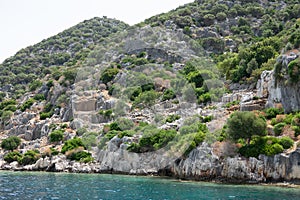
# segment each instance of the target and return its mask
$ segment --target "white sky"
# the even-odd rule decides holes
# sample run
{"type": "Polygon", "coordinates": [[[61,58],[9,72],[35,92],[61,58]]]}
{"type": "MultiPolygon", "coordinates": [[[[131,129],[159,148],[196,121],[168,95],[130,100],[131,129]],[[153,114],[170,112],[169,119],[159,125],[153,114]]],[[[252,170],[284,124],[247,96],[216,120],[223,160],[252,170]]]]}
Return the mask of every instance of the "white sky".
{"type": "Polygon", "coordinates": [[[0,0],[0,63],[5,59],[13,55],[20,49],[39,42],[68,28],[84,20],[98,16],[99,17],[106,16],[110,18],[118,19],[132,25],[142,21],[154,15],[169,11],[187,3],[193,2],[193,0],[0,0]]]}

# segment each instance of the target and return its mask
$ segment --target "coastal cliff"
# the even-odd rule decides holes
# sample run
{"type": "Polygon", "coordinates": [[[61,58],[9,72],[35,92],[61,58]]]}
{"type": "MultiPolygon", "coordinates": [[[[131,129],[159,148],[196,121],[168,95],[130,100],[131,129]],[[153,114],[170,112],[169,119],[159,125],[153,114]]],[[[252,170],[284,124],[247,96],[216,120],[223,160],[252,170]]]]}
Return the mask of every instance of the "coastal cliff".
{"type": "Polygon", "coordinates": [[[154,16],[134,26],[130,26],[117,20],[97,17],[83,22],[35,45],[21,50],[14,56],[5,60],[0,66],[0,169],[9,170],[28,170],[56,172],[95,173],[117,173],[137,175],[156,175],[176,177],[181,179],[247,183],[259,183],[285,181],[299,183],[300,177],[300,135],[300,60],[299,56],[300,42],[300,6],[298,2],[281,0],[252,2],[243,0],[198,0],[194,2],[166,13],[154,16]],[[237,119],[235,136],[229,134],[228,122],[235,113],[245,113],[259,122],[251,127],[237,119]],[[257,124],[264,128],[249,132],[257,124]]]}

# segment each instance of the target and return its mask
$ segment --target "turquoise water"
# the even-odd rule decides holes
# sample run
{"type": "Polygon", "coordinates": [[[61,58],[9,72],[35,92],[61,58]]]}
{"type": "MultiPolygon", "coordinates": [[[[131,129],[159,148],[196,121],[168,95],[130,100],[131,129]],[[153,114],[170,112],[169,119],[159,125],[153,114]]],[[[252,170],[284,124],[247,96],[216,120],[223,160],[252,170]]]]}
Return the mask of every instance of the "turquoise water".
{"type": "Polygon", "coordinates": [[[114,175],[92,174],[77,174],[29,172],[12,172],[0,171],[0,199],[19,199],[23,200],[40,199],[113,199],[127,200],[140,199],[153,200],[157,199],[161,200],[166,199],[232,199],[258,199],[269,200],[279,199],[281,200],[300,199],[300,189],[292,188],[285,188],[266,186],[233,185],[196,182],[181,182],[171,179],[166,179],[155,177],[141,177],[114,175]]]}

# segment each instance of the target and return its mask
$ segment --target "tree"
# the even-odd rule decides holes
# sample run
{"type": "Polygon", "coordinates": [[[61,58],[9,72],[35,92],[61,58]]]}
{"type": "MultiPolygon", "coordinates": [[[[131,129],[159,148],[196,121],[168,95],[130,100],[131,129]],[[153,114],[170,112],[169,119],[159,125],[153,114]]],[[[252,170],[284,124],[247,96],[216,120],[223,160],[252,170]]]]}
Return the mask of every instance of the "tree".
{"type": "Polygon", "coordinates": [[[255,135],[262,136],[266,134],[266,127],[267,127],[266,123],[262,118],[258,117],[252,112],[243,111],[240,111],[233,113],[230,117],[227,122],[227,132],[230,138],[236,141],[239,139],[246,139],[249,145],[250,141],[251,137],[255,135]]]}
{"type": "Polygon", "coordinates": [[[12,136],[8,138],[3,140],[1,144],[1,148],[5,149],[6,150],[11,150],[11,151],[15,149],[19,146],[21,142],[20,138],[19,138],[16,136],[12,136]]]}

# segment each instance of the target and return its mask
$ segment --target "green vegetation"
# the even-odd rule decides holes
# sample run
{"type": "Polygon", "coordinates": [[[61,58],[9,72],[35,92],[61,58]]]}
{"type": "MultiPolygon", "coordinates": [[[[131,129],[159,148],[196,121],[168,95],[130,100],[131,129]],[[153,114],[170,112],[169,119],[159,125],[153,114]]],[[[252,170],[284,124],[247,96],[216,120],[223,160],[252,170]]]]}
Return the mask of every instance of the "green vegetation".
{"type": "Polygon", "coordinates": [[[38,150],[29,150],[17,161],[22,165],[27,165],[34,164],[41,156],[38,150]]]}
{"type": "Polygon", "coordinates": [[[58,142],[63,140],[64,135],[64,131],[60,129],[61,130],[55,130],[49,134],[50,142],[58,142]]]}
{"type": "Polygon", "coordinates": [[[80,147],[84,147],[84,144],[80,138],[76,137],[75,138],[68,140],[65,142],[62,148],[61,153],[63,153],[63,154],[70,150],[76,149],[76,148],[80,147]]]}
{"type": "Polygon", "coordinates": [[[140,143],[132,143],[128,148],[129,151],[136,152],[136,153],[147,152],[157,150],[163,147],[176,136],[177,132],[174,130],[168,130],[158,129],[153,126],[149,125],[142,128],[143,135],[139,142],[140,143]]]}
{"type": "Polygon", "coordinates": [[[67,157],[68,159],[77,161],[86,163],[94,161],[93,160],[93,159],[91,155],[91,153],[84,151],[83,151],[79,149],[74,149],[74,151],[70,150],[73,152],[69,152],[69,155],[67,157]]]}
{"type": "Polygon", "coordinates": [[[265,113],[266,113],[265,117],[268,119],[274,118],[275,117],[279,114],[283,114],[284,112],[284,110],[283,109],[273,108],[270,108],[266,109],[265,113]]]}
{"type": "MultiPolygon", "coordinates": [[[[126,29],[129,26],[124,23],[117,20],[105,18],[99,18],[98,17],[84,21],[75,26],[68,29],[33,46],[30,46],[17,52],[16,55],[5,60],[0,66],[1,75],[0,78],[0,88],[7,84],[11,84],[15,86],[21,84],[29,85],[28,88],[32,91],[41,86],[41,80],[47,74],[51,74],[54,80],[58,80],[60,76],[64,75],[66,80],[72,83],[74,80],[74,73],[67,70],[53,71],[51,66],[76,66],[84,60],[94,48],[97,43],[117,31],[126,29]]],[[[47,84],[50,88],[52,85],[47,84]]]]}
{"type": "Polygon", "coordinates": [[[227,132],[229,137],[235,141],[239,140],[240,139],[245,139],[247,142],[249,144],[252,137],[256,135],[258,136],[262,136],[266,135],[266,130],[267,126],[265,121],[261,118],[255,115],[254,113],[250,112],[245,112],[237,111],[231,115],[227,122],[227,132]]]}
{"type": "Polygon", "coordinates": [[[112,81],[116,74],[117,75],[119,71],[119,69],[117,68],[109,68],[105,69],[100,78],[101,81],[106,84],[111,81],[112,81]]]}
{"type": "Polygon", "coordinates": [[[268,156],[271,156],[276,154],[281,153],[286,149],[290,148],[294,143],[290,138],[286,137],[280,138],[280,139],[273,137],[265,136],[267,137],[257,137],[252,140],[250,144],[244,146],[239,149],[239,153],[244,156],[247,157],[258,157],[260,153],[261,154],[264,154],[268,156]]]}
{"type": "Polygon", "coordinates": [[[173,89],[166,89],[163,94],[162,99],[164,101],[176,98],[176,95],[173,89]]]}
{"type": "Polygon", "coordinates": [[[179,117],[181,116],[177,115],[172,114],[174,115],[169,115],[166,119],[165,121],[168,123],[171,123],[181,118],[179,117]]]}
{"type": "Polygon", "coordinates": [[[298,59],[291,61],[288,65],[288,73],[290,78],[292,82],[297,83],[298,83],[300,75],[300,58],[296,58],[298,59]]]}
{"type": "Polygon", "coordinates": [[[9,163],[16,161],[18,161],[22,159],[22,154],[20,152],[16,151],[13,151],[8,153],[4,156],[4,160],[9,163]]]}
{"type": "Polygon", "coordinates": [[[27,100],[20,106],[20,109],[23,113],[26,109],[28,109],[34,104],[35,100],[32,98],[31,98],[27,100]]]}
{"type": "Polygon", "coordinates": [[[21,139],[19,137],[15,136],[11,136],[5,139],[1,142],[1,148],[2,148],[6,150],[11,150],[11,151],[15,149],[20,145],[21,141],[21,139]]]}
{"type": "Polygon", "coordinates": [[[97,138],[99,135],[98,133],[94,132],[87,132],[83,134],[82,137],[82,141],[84,145],[85,148],[89,150],[91,150],[91,147],[96,147],[97,145],[97,138]]]}
{"type": "Polygon", "coordinates": [[[275,136],[277,136],[281,135],[283,129],[286,124],[287,123],[281,122],[275,125],[273,131],[274,129],[275,136]]]}
{"type": "Polygon", "coordinates": [[[47,118],[50,118],[54,113],[54,109],[52,104],[51,103],[47,103],[44,108],[42,112],[40,114],[40,119],[43,120],[47,118]]]}

